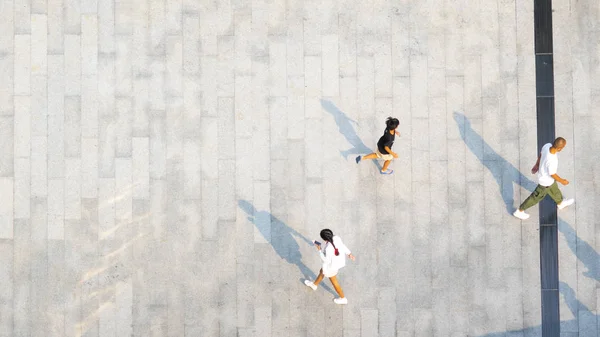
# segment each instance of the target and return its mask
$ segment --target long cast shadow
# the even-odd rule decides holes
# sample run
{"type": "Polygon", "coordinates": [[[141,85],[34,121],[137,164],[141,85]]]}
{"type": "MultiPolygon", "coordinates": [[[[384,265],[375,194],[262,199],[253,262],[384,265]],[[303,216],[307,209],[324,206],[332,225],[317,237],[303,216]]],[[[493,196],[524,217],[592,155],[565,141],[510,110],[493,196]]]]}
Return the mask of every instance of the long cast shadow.
{"type": "Polygon", "coordinates": [[[559,218],[558,221],[558,229],[565,237],[568,246],[571,250],[587,269],[584,273],[584,276],[600,281],[600,255],[590,244],[578,237],[576,231],[565,221],[559,218]]]}
{"type": "MultiPolygon", "coordinates": [[[[571,327],[576,331],[578,331],[578,336],[598,336],[600,331],[596,322],[600,319],[600,315],[595,315],[593,312],[577,299],[575,292],[569,285],[563,282],[559,282],[559,291],[564,296],[565,302],[575,319],[565,321],[561,321],[561,327],[571,327]],[[582,327],[588,330],[581,330],[582,327]]],[[[530,327],[524,329],[490,333],[479,337],[490,337],[519,336],[541,336],[541,325],[530,327]]]]}
{"type": "MultiPolygon", "coordinates": [[[[361,154],[365,155],[374,152],[371,148],[367,147],[357,134],[353,124],[358,125],[358,123],[351,119],[330,101],[322,99],[320,101],[323,108],[334,117],[334,119],[338,127],[339,132],[343,135],[350,144],[353,147],[339,153],[347,160],[348,155],[357,155],[361,154]]],[[[377,160],[373,160],[374,164],[381,170],[381,166],[377,160]]]]}
{"type": "Polygon", "coordinates": [[[516,168],[490,147],[477,132],[473,130],[470,122],[468,118],[459,112],[454,112],[454,119],[459,129],[462,139],[470,150],[479,160],[492,174],[498,185],[508,213],[512,213],[518,205],[514,205],[514,184],[517,184],[532,192],[538,184],[526,177],[516,168]]]}
{"type": "MultiPolygon", "coordinates": [[[[514,211],[513,202],[513,184],[515,183],[530,191],[534,189],[537,184],[522,174],[511,164],[499,155],[472,129],[470,121],[462,113],[454,112],[454,118],[459,128],[462,139],[470,150],[493,175],[501,190],[502,197],[509,212],[514,211]]],[[[578,237],[575,230],[566,222],[558,217],[558,230],[565,236],[568,246],[576,257],[586,266],[587,270],[584,276],[600,281],[600,256],[592,246],[578,237]]],[[[574,290],[564,282],[560,282],[560,289],[571,312],[578,319],[567,321],[562,321],[560,325],[567,326],[571,325],[580,326],[579,321],[596,322],[599,317],[593,313],[576,298],[574,290]]],[[[514,334],[525,336],[541,336],[541,326],[535,326],[519,330],[500,332],[487,334],[481,337],[496,337],[514,334]]],[[[594,329],[595,335],[599,332],[594,329]]]]}
{"type": "MultiPolygon", "coordinates": [[[[462,113],[454,112],[454,118],[459,128],[462,138],[473,154],[475,154],[480,161],[493,175],[500,188],[502,196],[508,211],[512,212],[517,205],[513,205],[513,183],[519,184],[531,192],[537,184],[523,175],[512,165],[495,152],[482,138],[479,134],[472,129],[470,121],[462,113]]],[[[574,229],[566,222],[559,218],[558,221],[558,230],[564,234],[569,247],[576,256],[587,268],[584,276],[600,281],[600,256],[591,245],[578,237],[574,229]]]]}
{"type": "MultiPolygon", "coordinates": [[[[277,254],[288,263],[296,265],[305,278],[315,279],[316,275],[302,262],[302,255],[300,251],[298,243],[294,237],[298,238],[308,244],[312,246],[313,242],[308,239],[300,233],[287,225],[282,221],[265,211],[258,211],[252,204],[245,200],[239,200],[238,205],[248,216],[248,220],[254,224],[264,238],[272,247],[277,254]]],[[[333,290],[323,283],[319,285],[335,296],[336,294],[333,290]]]]}

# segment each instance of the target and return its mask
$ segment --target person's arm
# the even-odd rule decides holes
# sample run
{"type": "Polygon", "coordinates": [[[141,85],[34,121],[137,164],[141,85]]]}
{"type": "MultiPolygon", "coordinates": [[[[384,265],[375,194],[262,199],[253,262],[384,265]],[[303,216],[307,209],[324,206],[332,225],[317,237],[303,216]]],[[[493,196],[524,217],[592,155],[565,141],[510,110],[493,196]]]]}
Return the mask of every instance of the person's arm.
{"type": "Polygon", "coordinates": [[[392,151],[390,147],[386,146],[384,146],[384,149],[395,158],[398,158],[398,155],[394,152],[392,151]]]}
{"type": "Polygon", "coordinates": [[[351,259],[352,259],[354,262],[355,258],[352,254],[348,247],[342,242],[341,245],[340,250],[351,259]]]}
{"type": "Polygon", "coordinates": [[[539,165],[541,157],[541,152],[538,156],[537,160],[534,166],[531,171],[533,175],[537,173],[539,169],[539,165]]]}
{"type": "Polygon", "coordinates": [[[324,264],[329,264],[329,266],[332,262],[332,256],[330,256],[334,254],[327,254],[327,257],[324,253],[324,251],[325,247],[323,250],[319,250],[319,255],[324,264]]]}
{"type": "Polygon", "coordinates": [[[548,168],[548,172],[551,176],[553,178],[560,183],[564,185],[565,185],[569,184],[568,180],[564,179],[557,174],[557,163],[553,163],[555,164],[551,164],[548,168]]]}
{"type": "Polygon", "coordinates": [[[569,181],[560,177],[557,173],[551,175],[555,180],[564,185],[568,185],[569,183],[569,181]]]}

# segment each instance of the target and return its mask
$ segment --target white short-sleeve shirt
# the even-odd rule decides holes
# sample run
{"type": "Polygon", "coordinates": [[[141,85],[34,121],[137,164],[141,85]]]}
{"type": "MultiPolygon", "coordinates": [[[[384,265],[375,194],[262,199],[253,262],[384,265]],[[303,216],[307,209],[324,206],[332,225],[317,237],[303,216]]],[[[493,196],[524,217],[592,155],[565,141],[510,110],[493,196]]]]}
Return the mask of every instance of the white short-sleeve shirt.
{"type": "Polygon", "coordinates": [[[538,172],[538,181],[540,185],[545,186],[551,186],[556,180],[551,176],[557,173],[558,163],[558,157],[556,153],[554,154],[550,153],[551,143],[547,143],[542,147],[541,151],[541,155],[539,167],[538,172]]]}

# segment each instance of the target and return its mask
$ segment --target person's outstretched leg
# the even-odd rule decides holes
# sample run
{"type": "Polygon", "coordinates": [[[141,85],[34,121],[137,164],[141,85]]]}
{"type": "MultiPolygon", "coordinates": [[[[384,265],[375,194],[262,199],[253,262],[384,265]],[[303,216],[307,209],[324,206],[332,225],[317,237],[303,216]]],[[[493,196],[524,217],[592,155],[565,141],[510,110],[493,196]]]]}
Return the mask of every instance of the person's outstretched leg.
{"type": "Polygon", "coordinates": [[[548,192],[548,188],[540,185],[538,185],[531,195],[525,200],[513,214],[516,217],[522,220],[529,219],[529,214],[525,213],[525,210],[535,205],[541,201],[545,197],[548,192]]]}
{"type": "Polygon", "coordinates": [[[367,155],[360,157],[362,156],[358,156],[357,155],[356,160],[357,165],[361,160],[366,159],[376,159],[378,157],[376,153],[372,153],[367,155]]]}
{"type": "Polygon", "coordinates": [[[557,182],[555,181],[553,185],[551,185],[548,189],[548,193],[550,196],[556,203],[559,210],[571,205],[574,203],[574,199],[570,198],[568,199],[564,199],[562,193],[559,188],[557,182]]]}
{"type": "Polygon", "coordinates": [[[340,298],[344,298],[344,294],[342,289],[337,280],[337,277],[335,276],[329,278],[334,288],[338,294],[340,298]]]}
{"type": "Polygon", "coordinates": [[[309,281],[311,280],[306,279],[304,282],[305,285],[313,289],[314,290],[316,290],[318,285],[322,280],[324,276],[322,269],[321,269],[317,278],[314,282],[309,281]]]}
{"type": "Polygon", "coordinates": [[[313,283],[316,285],[317,285],[322,281],[324,277],[323,271],[321,268],[319,274],[317,278],[313,283]]]}
{"type": "Polygon", "coordinates": [[[337,280],[337,276],[334,276],[329,278],[334,288],[340,297],[333,300],[337,304],[346,304],[349,302],[348,301],[345,297],[342,289],[337,280]]]}
{"type": "Polygon", "coordinates": [[[391,162],[391,160],[386,160],[384,163],[383,167],[381,171],[383,172],[387,171],[388,168],[391,162]]]}

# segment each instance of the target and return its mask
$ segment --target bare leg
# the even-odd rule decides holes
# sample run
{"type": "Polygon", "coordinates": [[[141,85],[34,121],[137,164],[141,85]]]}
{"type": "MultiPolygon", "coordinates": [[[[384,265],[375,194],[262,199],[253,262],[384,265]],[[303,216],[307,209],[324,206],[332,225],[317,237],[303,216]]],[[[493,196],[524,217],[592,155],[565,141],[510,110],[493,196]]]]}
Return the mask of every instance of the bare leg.
{"type": "Polygon", "coordinates": [[[319,274],[317,278],[313,283],[315,286],[317,285],[323,280],[324,276],[322,269],[321,268],[319,274]]]}
{"type": "Polygon", "coordinates": [[[344,294],[342,289],[337,280],[337,277],[335,276],[329,278],[334,288],[340,297],[340,298],[344,298],[344,294]]]}
{"type": "Polygon", "coordinates": [[[384,163],[382,170],[382,172],[386,171],[388,167],[391,162],[391,160],[386,160],[384,163]]]}
{"type": "Polygon", "coordinates": [[[376,153],[373,153],[366,155],[361,158],[363,159],[375,159],[377,158],[377,154],[376,153]]]}

